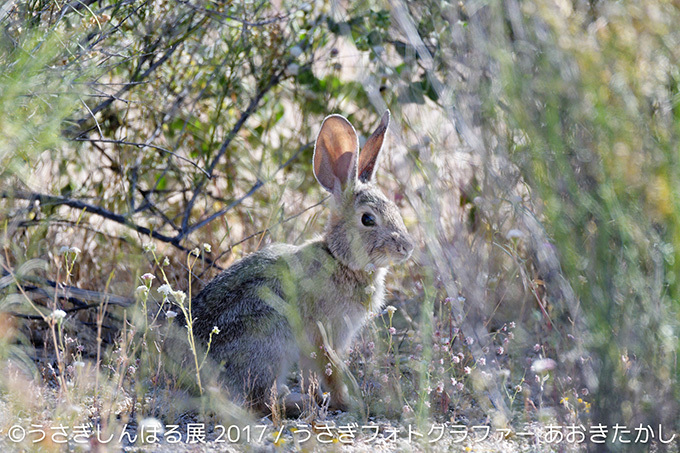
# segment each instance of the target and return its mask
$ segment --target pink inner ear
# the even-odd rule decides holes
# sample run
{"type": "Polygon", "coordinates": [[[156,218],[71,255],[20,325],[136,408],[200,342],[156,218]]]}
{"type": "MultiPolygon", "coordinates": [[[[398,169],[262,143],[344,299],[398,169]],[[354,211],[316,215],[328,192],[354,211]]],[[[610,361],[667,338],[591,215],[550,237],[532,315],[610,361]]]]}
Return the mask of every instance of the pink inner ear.
{"type": "Polygon", "coordinates": [[[383,146],[384,138],[389,126],[390,114],[388,109],[384,114],[378,127],[369,138],[361,151],[359,159],[359,172],[358,179],[363,182],[367,182],[373,178],[376,168],[379,156],[383,146]]]}
{"type": "Polygon", "coordinates": [[[314,159],[314,170],[316,178],[325,189],[332,193],[338,194],[347,186],[348,182],[356,177],[356,157],[358,150],[358,139],[353,127],[345,118],[339,115],[331,115],[325,119],[316,141],[314,159]]]}
{"type": "Polygon", "coordinates": [[[353,164],[354,156],[354,152],[348,151],[342,153],[337,159],[334,165],[334,173],[339,179],[343,187],[352,175],[350,175],[353,164]]]}

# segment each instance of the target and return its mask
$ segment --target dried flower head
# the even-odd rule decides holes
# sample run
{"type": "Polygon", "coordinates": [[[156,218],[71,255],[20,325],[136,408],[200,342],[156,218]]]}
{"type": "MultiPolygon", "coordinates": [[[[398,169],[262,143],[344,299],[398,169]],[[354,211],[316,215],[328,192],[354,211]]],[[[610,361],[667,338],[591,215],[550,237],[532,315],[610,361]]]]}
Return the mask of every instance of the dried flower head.
{"type": "Polygon", "coordinates": [[[160,293],[166,296],[168,296],[172,293],[173,293],[172,287],[168,284],[163,284],[156,290],[160,293]]]}
{"type": "Polygon", "coordinates": [[[183,304],[186,298],[186,294],[182,291],[181,291],[177,290],[179,291],[174,291],[172,294],[178,304],[181,305],[183,304]]]}

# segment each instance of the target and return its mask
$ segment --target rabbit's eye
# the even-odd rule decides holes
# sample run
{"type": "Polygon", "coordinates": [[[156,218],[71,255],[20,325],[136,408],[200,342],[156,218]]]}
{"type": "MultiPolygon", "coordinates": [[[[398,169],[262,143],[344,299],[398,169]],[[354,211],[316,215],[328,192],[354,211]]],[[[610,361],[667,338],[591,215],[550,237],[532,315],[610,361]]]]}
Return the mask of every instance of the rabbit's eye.
{"type": "Polygon", "coordinates": [[[371,227],[376,225],[375,217],[372,215],[368,213],[364,213],[362,216],[361,221],[364,226],[371,227]]]}

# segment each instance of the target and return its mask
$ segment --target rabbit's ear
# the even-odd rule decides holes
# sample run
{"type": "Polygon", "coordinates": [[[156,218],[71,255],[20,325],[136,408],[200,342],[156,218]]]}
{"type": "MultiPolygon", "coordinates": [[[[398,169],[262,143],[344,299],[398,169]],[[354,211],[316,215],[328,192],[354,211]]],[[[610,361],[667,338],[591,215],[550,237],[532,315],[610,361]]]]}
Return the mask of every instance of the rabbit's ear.
{"type": "Polygon", "coordinates": [[[334,195],[339,196],[345,188],[355,180],[357,171],[356,158],[359,148],[359,143],[357,135],[353,127],[346,118],[339,115],[330,115],[324,121],[315,144],[313,163],[314,174],[319,183],[328,191],[334,195]]]}
{"type": "Polygon", "coordinates": [[[388,129],[390,120],[390,113],[388,109],[383,115],[380,124],[366,142],[360,154],[358,170],[358,177],[361,182],[367,182],[373,179],[377,165],[378,160],[383,144],[385,135],[388,129]]]}

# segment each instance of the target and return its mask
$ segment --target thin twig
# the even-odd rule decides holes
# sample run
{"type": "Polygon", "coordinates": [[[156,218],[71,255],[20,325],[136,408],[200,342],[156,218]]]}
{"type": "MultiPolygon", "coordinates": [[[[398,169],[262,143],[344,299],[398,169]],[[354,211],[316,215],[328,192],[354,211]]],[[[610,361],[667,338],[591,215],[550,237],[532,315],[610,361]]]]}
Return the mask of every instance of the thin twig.
{"type": "Polygon", "coordinates": [[[152,148],[169,154],[192,165],[208,177],[210,177],[207,171],[202,168],[194,162],[165,148],[156,145],[143,143],[124,141],[126,140],[102,139],[97,139],[77,137],[72,141],[86,141],[98,143],[103,143],[118,144],[138,147],[138,148],[142,149],[146,147],[152,148]]]}
{"type": "MultiPolygon", "coordinates": [[[[297,10],[289,11],[289,12],[268,18],[266,18],[256,22],[252,22],[242,18],[222,13],[218,11],[207,9],[184,0],[177,0],[177,2],[189,7],[196,11],[212,16],[216,16],[220,18],[233,20],[248,27],[258,27],[270,24],[284,20],[291,16],[293,14],[297,12],[297,10]]],[[[218,22],[224,25],[229,25],[228,23],[218,20],[218,22]]]]}
{"type": "Polygon", "coordinates": [[[97,120],[95,115],[91,110],[87,104],[83,99],[79,97],[80,100],[90,114],[93,119],[94,120],[101,139],[103,139],[104,135],[103,134],[100,126],[98,120],[97,120]]]}

